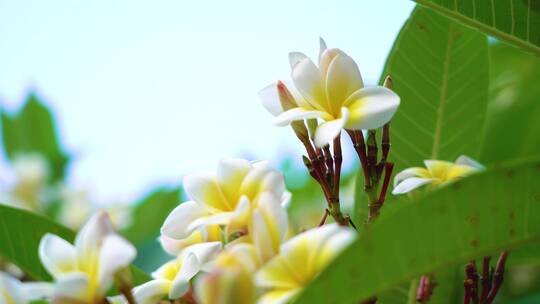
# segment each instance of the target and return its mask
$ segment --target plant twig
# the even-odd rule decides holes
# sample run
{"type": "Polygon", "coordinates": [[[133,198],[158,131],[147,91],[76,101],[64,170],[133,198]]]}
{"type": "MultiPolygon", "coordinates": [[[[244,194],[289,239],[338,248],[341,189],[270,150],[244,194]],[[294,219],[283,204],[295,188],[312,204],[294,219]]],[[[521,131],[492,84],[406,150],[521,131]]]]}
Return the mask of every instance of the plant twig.
{"type": "Polygon", "coordinates": [[[492,288],[491,289],[488,295],[487,294],[486,303],[487,303],[491,304],[494,300],[503,282],[504,277],[505,265],[508,255],[508,251],[503,251],[500,255],[497,262],[493,276],[492,288]]]}

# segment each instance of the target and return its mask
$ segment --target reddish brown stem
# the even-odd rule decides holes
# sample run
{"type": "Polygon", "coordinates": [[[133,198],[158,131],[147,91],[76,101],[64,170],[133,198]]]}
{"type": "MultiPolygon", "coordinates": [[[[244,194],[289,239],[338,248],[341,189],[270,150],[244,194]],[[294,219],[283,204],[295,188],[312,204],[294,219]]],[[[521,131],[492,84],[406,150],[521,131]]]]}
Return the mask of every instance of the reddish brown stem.
{"type": "Polygon", "coordinates": [[[478,286],[478,275],[475,263],[476,262],[472,261],[467,264],[466,268],[466,272],[467,278],[470,282],[470,296],[472,303],[477,304],[479,303],[478,286]]]}
{"type": "Polygon", "coordinates": [[[320,221],[318,227],[319,225],[319,227],[324,225],[328,216],[328,209],[325,209],[323,216],[320,221]]]}
{"type": "Polygon", "coordinates": [[[491,257],[486,255],[483,259],[482,269],[482,273],[480,279],[480,281],[482,288],[479,301],[481,302],[479,303],[484,303],[491,288],[491,281],[492,279],[490,273],[490,263],[491,257]]]}
{"type": "Polygon", "coordinates": [[[492,287],[486,299],[486,303],[492,303],[494,300],[502,284],[505,269],[505,265],[508,255],[508,251],[503,251],[500,255],[496,265],[494,275],[493,273],[493,278],[492,287]]]}
{"type": "Polygon", "coordinates": [[[382,135],[381,146],[382,152],[381,163],[385,163],[388,157],[388,156],[390,149],[390,123],[388,123],[383,126],[382,135]]]}
{"type": "Polygon", "coordinates": [[[380,195],[378,201],[381,208],[384,203],[389,184],[392,174],[394,166],[394,164],[390,162],[389,162],[387,163],[386,163],[384,168],[385,173],[380,195]]]}
{"type": "Polygon", "coordinates": [[[354,148],[358,155],[361,165],[364,177],[365,184],[365,188],[371,188],[371,183],[369,175],[369,169],[367,161],[366,147],[364,139],[361,131],[353,130],[347,130],[347,134],[348,133],[353,143],[354,148]]]}
{"type": "Polygon", "coordinates": [[[333,192],[335,197],[339,197],[340,183],[340,179],[342,163],[342,155],[341,142],[340,135],[338,135],[334,140],[333,146],[334,158],[334,169],[333,192]]]}

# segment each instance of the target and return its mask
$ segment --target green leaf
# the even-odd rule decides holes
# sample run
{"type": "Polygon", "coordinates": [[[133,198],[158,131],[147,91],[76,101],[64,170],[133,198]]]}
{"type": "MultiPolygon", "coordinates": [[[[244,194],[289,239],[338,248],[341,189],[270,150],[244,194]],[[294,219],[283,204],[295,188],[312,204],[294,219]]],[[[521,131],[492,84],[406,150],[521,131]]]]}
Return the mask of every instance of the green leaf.
{"type": "Polygon", "coordinates": [[[482,148],[481,161],[487,163],[495,163],[515,158],[533,157],[540,154],[540,118],[540,103],[538,98],[540,94],[540,86],[537,82],[540,78],[540,58],[501,43],[490,44],[490,71],[491,77],[490,100],[486,122],[486,132],[482,148]]]}
{"type": "Polygon", "coordinates": [[[454,161],[461,153],[476,158],[479,152],[479,142],[482,134],[488,95],[488,73],[487,38],[477,32],[436,14],[432,14],[425,8],[417,7],[403,27],[388,58],[381,80],[388,74],[393,78],[394,90],[401,98],[401,104],[391,123],[391,139],[392,149],[389,156],[396,162],[395,173],[407,167],[421,166],[424,159],[438,159],[454,161]]]}
{"type": "MultiPolygon", "coordinates": [[[[488,97],[488,56],[486,37],[477,32],[436,14],[431,14],[428,9],[417,7],[401,30],[388,57],[381,79],[381,83],[388,74],[393,78],[393,89],[401,98],[401,104],[391,123],[391,143],[390,160],[395,163],[395,174],[408,167],[423,166],[424,159],[437,159],[453,161],[460,155],[464,154],[474,158],[478,157],[488,97]]],[[[356,187],[354,220],[359,223],[364,222],[367,212],[367,200],[363,191],[363,178],[360,174],[356,187]]],[[[387,201],[397,200],[388,194],[387,201]]],[[[387,204],[382,211],[384,213],[391,204],[387,204]]]]}
{"type": "Polygon", "coordinates": [[[372,295],[377,294],[424,274],[449,269],[465,261],[496,253],[504,249],[512,249],[540,240],[540,161],[534,161],[500,166],[495,169],[474,175],[440,189],[414,201],[405,202],[394,212],[383,214],[312,283],[301,296],[298,303],[355,303],[372,295]]]}
{"type": "Polygon", "coordinates": [[[40,101],[36,95],[32,94],[28,97],[22,109],[17,113],[10,115],[4,111],[1,112],[2,124],[3,146],[6,154],[11,161],[18,153],[39,153],[44,156],[50,167],[52,174],[52,180],[56,181],[63,178],[68,160],[66,153],[61,149],[58,138],[56,128],[53,117],[49,109],[40,101]]]}
{"type": "Polygon", "coordinates": [[[448,17],[458,21],[466,25],[478,29],[486,34],[502,40],[534,53],[540,56],[540,2],[533,0],[498,0],[486,1],[456,0],[452,1],[444,0],[414,0],[418,3],[448,17]]]}
{"type": "MultiPolygon", "coordinates": [[[[0,204],[0,255],[6,258],[11,262],[15,264],[35,280],[51,280],[51,276],[47,272],[42,265],[39,258],[38,251],[39,243],[43,235],[50,233],[54,234],[72,243],[75,237],[75,233],[69,229],[50,220],[42,216],[20,209],[14,208],[0,204]]],[[[145,273],[131,265],[131,270],[134,284],[138,285],[149,280],[149,276],[145,273]]]]}
{"type": "Polygon", "coordinates": [[[164,221],[171,211],[179,204],[181,191],[180,188],[169,189],[164,187],[156,190],[149,194],[135,205],[132,215],[131,225],[122,231],[122,234],[130,241],[134,244],[138,245],[158,237],[160,229],[164,221]]]}

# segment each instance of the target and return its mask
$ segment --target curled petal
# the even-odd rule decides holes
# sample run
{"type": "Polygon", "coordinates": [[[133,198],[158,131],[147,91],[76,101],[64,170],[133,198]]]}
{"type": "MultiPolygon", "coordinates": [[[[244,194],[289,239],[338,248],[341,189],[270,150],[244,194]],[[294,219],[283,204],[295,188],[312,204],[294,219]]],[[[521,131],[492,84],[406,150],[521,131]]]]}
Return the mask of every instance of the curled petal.
{"type": "Polygon", "coordinates": [[[343,54],[339,54],[331,61],[326,78],[326,90],[327,98],[329,102],[330,108],[333,113],[338,112],[344,104],[348,97],[363,87],[363,82],[358,67],[352,58],[343,54]]]}
{"type": "Polygon", "coordinates": [[[115,234],[106,237],[101,248],[99,268],[99,287],[102,294],[105,294],[110,287],[113,281],[113,277],[119,270],[128,266],[136,257],[136,251],[135,247],[123,238],[115,234]]]}
{"type": "Polygon", "coordinates": [[[324,51],[326,51],[327,47],[327,45],[325,41],[321,36],[319,39],[320,48],[319,55],[319,63],[320,63],[322,55],[323,55],[324,51]]]}
{"type": "Polygon", "coordinates": [[[341,131],[347,122],[349,118],[349,112],[346,108],[342,108],[341,118],[336,119],[324,122],[320,124],[317,128],[315,132],[315,145],[320,148],[323,147],[331,142],[338,136],[341,134],[341,131]]]}
{"type": "Polygon", "coordinates": [[[290,52],[288,56],[289,60],[290,67],[292,68],[301,61],[308,58],[306,55],[301,52],[290,52]]]}
{"type": "Polygon", "coordinates": [[[287,111],[280,114],[279,116],[275,117],[273,123],[278,126],[285,126],[289,124],[293,121],[314,118],[323,118],[321,119],[332,118],[328,113],[321,111],[303,107],[299,107],[287,111]]]}
{"type": "Polygon", "coordinates": [[[190,198],[198,203],[203,205],[212,210],[223,211],[231,210],[232,207],[223,195],[221,191],[218,183],[215,177],[209,174],[193,174],[185,177],[183,183],[186,191],[190,198]]]}
{"type": "Polygon", "coordinates": [[[193,201],[189,201],[183,203],[178,206],[169,214],[161,228],[161,234],[173,239],[182,239],[190,237],[193,232],[192,228],[190,226],[194,221],[202,217],[209,215],[208,211],[201,205],[193,201]]]}
{"type": "Polygon", "coordinates": [[[167,280],[161,279],[155,279],[157,280],[152,280],[134,288],[133,293],[136,303],[141,304],[154,304],[159,302],[164,296],[168,295],[170,288],[171,282],[167,280]]]}
{"type": "Polygon", "coordinates": [[[77,235],[75,242],[75,248],[78,260],[79,269],[86,272],[93,272],[97,267],[99,250],[105,237],[115,232],[109,217],[105,211],[99,211],[94,215],[92,216],[77,235]]]}
{"type": "Polygon", "coordinates": [[[305,58],[298,62],[293,68],[291,77],[296,87],[309,104],[315,108],[321,110],[325,108],[326,104],[326,100],[322,85],[322,80],[321,73],[315,64],[309,58],[305,58]]]}
{"type": "Polygon", "coordinates": [[[277,89],[277,83],[271,83],[262,89],[258,94],[260,100],[261,100],[262,104],[268,112],[275,116],[279,115],[283,112],[283,108],[282,108],[277,89]]]}
{"type": "Polygon", "coordinates": [[[380,86],[378,87],[362,88],[351,95],[346,102],[350,112],[350,117],[346,127],[350,129],[373,129],[381,127],[389,121],[395,113],[400,103],[400,99],[399,96],[389,89],[380,86]]]}
{"type": "Polygon", "coordinates": [[[461,155],[456,159],[455,164],[459,165],[463,165],[468,166],[481,170],[485,169],[485,167],[481,164],[465,155],[461,155]]]}
{"type": "Polygon", "coordinates": [[[395,186],[392,192],[394,195],[407,193],[424,185],[427,184],[431,183],[435,181],[435,179],[429,178],[410,177],[410,178],[404,180],[400,183],[395,186]]]}
{"type": "Polygon", "coordinates": [[[0,271],[0,303],[5,304],[15,303],[16,304],[22,303],[26,303],[26,296],[23,291],[22,287],[22,283],[16,279],[0,271]],[[3,302],[4,296],[6,294],[10,297],[6,299],[9,302],[3,302]]]}
{"type": "Polygon", "coordinates": [[[195,254],[190,252],[185,257],[180,270],[172,282],[169,292],[169,299],[177,299],[187,292],[189,288],[189,283],[192,278],[199,272],[201,265],[195,254]]]}
{"type": "Polygon", "coordinates": [[[412,167],[414,168],[409,168],[404,170],[397,174],[394,178],[394,187],[395,187],[400,183],[405,180],[412,177],[429,178],[430,178],[430,175],[428,171],[424,168],[416,167],[412,167]]]}
{"type": "Polygon", "coordinates": [[[72,245],[63,239],[53,234],[45,234],[40,241],[39,250],[38,250],[40,259],[43,265],[52,276],[56,278],[63,273],[74,271],[77,267],[77,263],[75,249],[72,245]]]}
{"type": "Polygon", "coordinates": [[[54,292],[54,285],[50,283],[40,282],[26,282],[22,284],[22,289],[24,293],[27,300],[30,301],[41,300],[51,298],[54,292]]]}

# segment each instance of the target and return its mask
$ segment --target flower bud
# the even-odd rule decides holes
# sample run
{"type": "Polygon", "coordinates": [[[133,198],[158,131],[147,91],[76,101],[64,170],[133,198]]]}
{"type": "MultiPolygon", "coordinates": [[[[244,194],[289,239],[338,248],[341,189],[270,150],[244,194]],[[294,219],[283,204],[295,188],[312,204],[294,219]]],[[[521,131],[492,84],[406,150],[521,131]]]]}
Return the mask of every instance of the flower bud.
{"type": "MultiPolygon", "coordinates": [[[[292,94],[288,89],[283,82],[279,81],[277,83],[277,89],[281,105],[284,111],[286,111],[298,107],[292,94]]],[[[308,139],[309,137],[308,131],[303,121],[302,120],[299,120],[291,122],[291,126],[296,135],[300,140],[304,141],[308,139]]]]}

